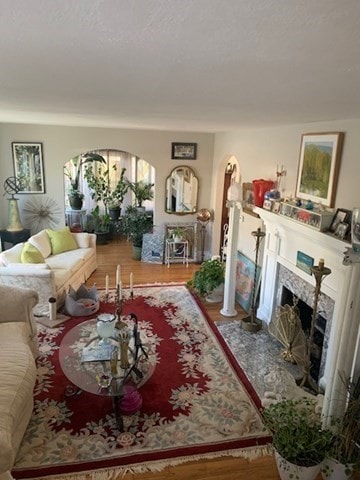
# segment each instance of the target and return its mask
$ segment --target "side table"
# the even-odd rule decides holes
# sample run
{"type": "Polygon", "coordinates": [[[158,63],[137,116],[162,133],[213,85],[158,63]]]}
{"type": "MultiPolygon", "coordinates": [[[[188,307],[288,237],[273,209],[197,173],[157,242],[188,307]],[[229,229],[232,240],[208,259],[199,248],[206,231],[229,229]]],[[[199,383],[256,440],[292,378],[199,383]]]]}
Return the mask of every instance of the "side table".
{"type": "Polygon", "coordinates": [[[169,267],[171,262],[179,262],[180,261],[188,267],[188,240],[180,241],[174,241],[170,239],[166,239],[165,258],[165,263],[169,267]]]}
{"type": "Polygon", "coordinates": [[[9,243],[13,245],[15,245],[19,243],[27,241],[30,237],[30,230],[28,229],[24,229],[22,230],[16,231],[0,230],[1,244],[1,249],[5,251],[5,243],[9,243]]]}

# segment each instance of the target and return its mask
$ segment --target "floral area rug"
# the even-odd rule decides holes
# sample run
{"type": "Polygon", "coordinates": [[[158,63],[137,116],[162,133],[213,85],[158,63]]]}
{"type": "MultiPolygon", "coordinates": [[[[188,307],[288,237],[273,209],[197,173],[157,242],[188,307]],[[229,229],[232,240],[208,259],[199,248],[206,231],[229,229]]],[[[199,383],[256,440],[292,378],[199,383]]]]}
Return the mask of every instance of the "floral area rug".
{"type": "MultiPolygon", "coordinates": [[[[77,390],[73,396],[67,396],[70,382],[63,372],[59,363],[60,344],[64,336],[81,322],[86,323],[91,317],[74,317],[57,327],[49,328],[39,324],[40,354],[38,361],[38,378],[34,393],[35,404],[32,417],[17,457],[13,474],[14,478],[67,478],[111,479],[125,472],[159,471],[167,466],[190,460],[229,455],[251,458],[268,453],[269,438],[266,434],[259,411],[260,403],[256,394],[213,325],[207,321],[205,312],[184,285],[135,287],[133,300],[125,297],[122,313],[125,323],[132,312],[136,315],[141,336],[150,347],[155,364],[154,373],[140,389],[143,404],[137,413],[123,417],[124,431],[118,429],[111,398],[77,390]]],[[[114,292],[110,292],[110,297],[106,303],[104,293],[100,291],[101,303],[99,313],[115,312],[114,292]]]]}

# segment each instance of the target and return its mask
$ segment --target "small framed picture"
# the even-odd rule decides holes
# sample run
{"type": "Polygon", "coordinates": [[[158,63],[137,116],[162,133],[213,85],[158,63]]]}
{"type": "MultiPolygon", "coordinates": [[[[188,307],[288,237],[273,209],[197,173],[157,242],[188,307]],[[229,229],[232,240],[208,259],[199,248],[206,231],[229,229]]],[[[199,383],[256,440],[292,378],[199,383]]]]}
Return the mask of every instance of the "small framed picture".
{"type": "Polygon", "coordinates": [[[196,159],[197,151],[197,143],[182,143],[174,142],[176,143],[172,143],[172,159],[189,160],[194,160],[196,159]]]}
{"type": "Polygon", "coordinates": [[[338,227],[340,223],[344,223],[348,225],[352,224],[351,223],[351,218],[352,212],[349,210],[338,208],[333,218],[329,228],[329,231],[334,234],[338,231],[338,227]]]}
{"type": "Polygon", "coordinates": [[[259,215],[253,211],[254,205],[255,207],[254,200],[254,190],[253,183],[251,182],[246,182],[248,183],[243,183],[243,211],[253,216],[258,217],[259,217],[259,215]]]}
{"type": "Polygon", "coordinates": [[[273,207],[273,213],[279,213],[281,204],[280,201],[275,201],[273,207]]]}
{"type": "Polygon", "coordinates": [[[344,222],[340,222],[337,226],[335,233],[335,237],[336,235],[339,239],[344,240],[346,237],[349,230],[349,227],[350,225],[344,222]]]}

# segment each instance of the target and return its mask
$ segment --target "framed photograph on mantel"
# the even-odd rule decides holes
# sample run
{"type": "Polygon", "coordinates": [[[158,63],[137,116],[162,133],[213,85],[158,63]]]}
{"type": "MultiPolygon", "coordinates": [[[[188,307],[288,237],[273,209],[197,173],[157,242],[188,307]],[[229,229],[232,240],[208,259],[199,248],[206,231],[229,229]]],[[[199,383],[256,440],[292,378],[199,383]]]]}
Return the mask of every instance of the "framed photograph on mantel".
{"type": "Polygon", "coordinates": [[[21,190],[17,193],[28,194],[32,194],[36,193],[40,194],[45,193],[45,186],[43,164],[42,143],[37,143],[13,142],[12,147],[14,170],[14,175],[19,179],[21,186],[21,190]]]}
{"type": "Polygon", "coordinates": [[[344,133],[342,132],[330,132],[328,133],[321,133],[303,134],[301,143],[296,190],[295,194],[297,198],[308,200],[333,208],[335,201],[336,191],[344,133]]]}
{"type": "Polygon", "coordinates": [[[174,142],[176,143],[172,143],[172,159],[190,160],[194,160],[196,159],[197,151],[197,144],[195,143],[184,143],[174,142]]]}

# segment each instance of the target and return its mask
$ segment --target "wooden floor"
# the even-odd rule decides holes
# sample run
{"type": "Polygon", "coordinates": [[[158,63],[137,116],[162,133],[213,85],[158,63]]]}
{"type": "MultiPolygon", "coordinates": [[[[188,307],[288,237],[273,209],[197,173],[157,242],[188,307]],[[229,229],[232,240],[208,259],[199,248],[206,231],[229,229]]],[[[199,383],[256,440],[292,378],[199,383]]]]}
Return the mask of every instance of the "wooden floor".
{"type": "MultiPolygon", "coordinates": [[[[189,264],[188,268],[179,264],[172,264],[169,268],[165,265],[145,263],[133,260],[131,244],[125,241],[120,241],[105,245],[97,246],[98,268],[86,283],[90,286],[94,283],[99,287],[105,287],[105,277],[108,273],[110,280],[110,286],[115,285],[116,265],[121,264],[121,279],[125,288],[129,283],[130,272],[133,272],[134,284],[184,282],[191,279],[194,273],[200,266],[195,264],[189,264]]],[[[126,480],[134,479],[139,480],[151,479],[156,480],[172,479],[177,480],[183,479],[200,480],[236,480],[240,479],[253,480],[276,480],[280,478],[278,474],[274,459],[271,455],[250,461],[231,457],[224,457],[209,461],[188,462],[174,467],[168,467],[159,473],[127,474],[122,478],[126,480]]],[[[221,304],[204,304],[204,307],[212,320],[219,320],[221,316],[220,312],[221,304]]],[[[235,319],[239,319],[244,316],[244,312],[239,312],[235,319]]]]}

